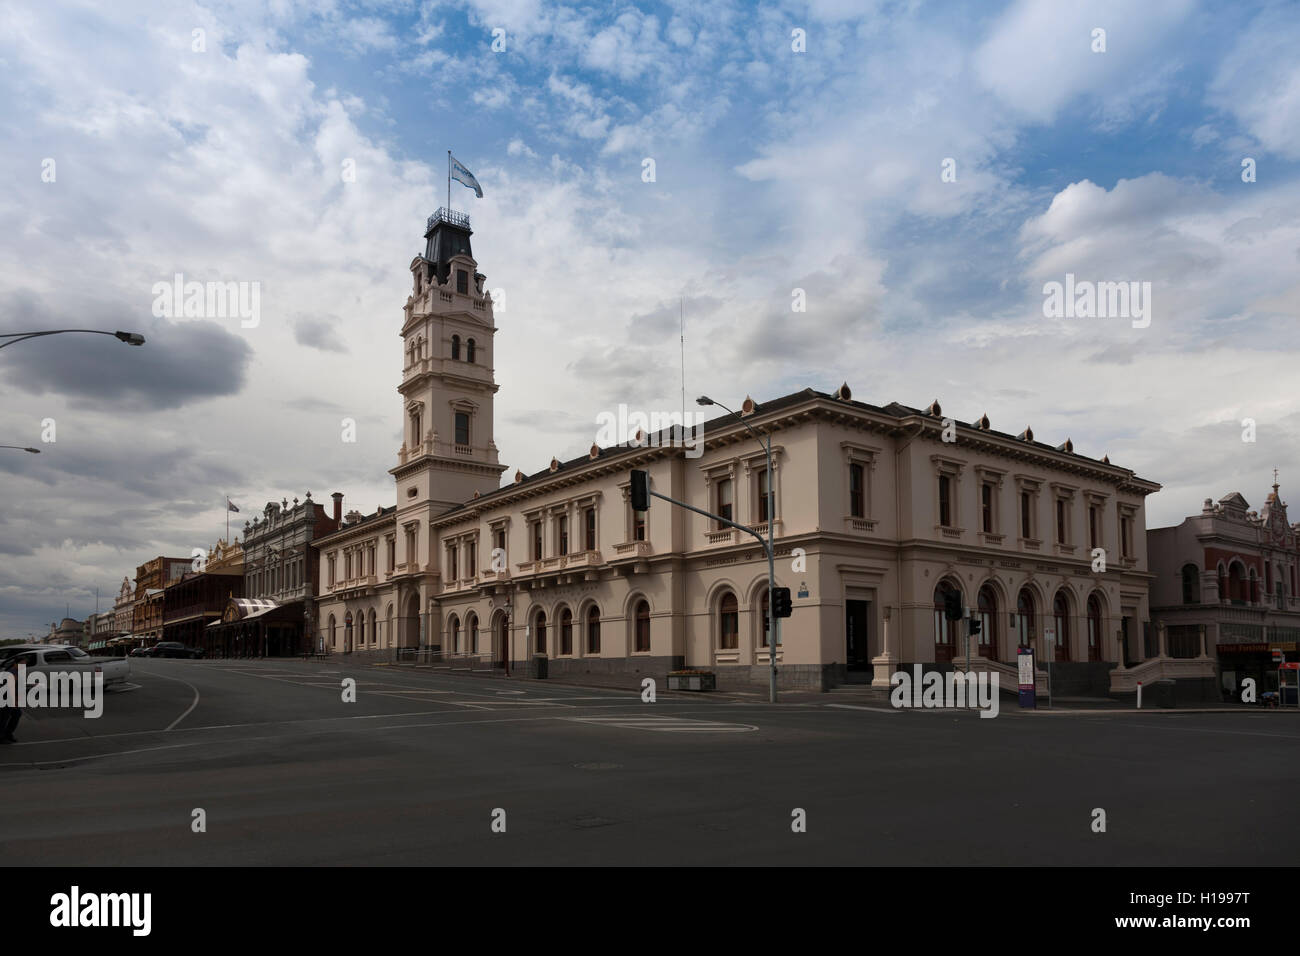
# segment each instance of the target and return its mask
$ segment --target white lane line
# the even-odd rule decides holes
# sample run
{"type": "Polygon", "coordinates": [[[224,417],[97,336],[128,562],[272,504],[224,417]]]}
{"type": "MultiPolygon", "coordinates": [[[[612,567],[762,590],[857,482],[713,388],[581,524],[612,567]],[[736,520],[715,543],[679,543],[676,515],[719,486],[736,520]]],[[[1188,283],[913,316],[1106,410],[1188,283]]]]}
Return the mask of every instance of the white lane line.
{"type": "Polygon", "coordinates": [[[174,677],[156,672],[150,671],[150,676],[156,676],[182,683],[191,689],[194,693],[194,698],[189,707],[174,721],[164,729],[164,732],[170,731],[174,728],[187,716],[196,708],[200,700],[200,695],[198,689],[188,682],[180,678],[174,677]]]}
{"type": "Polygon", "coordinates": [[[860,711],[869,711],[873,712],[895,714],[900,711],[890,708],[883,708],[844,704],[828,704],[824,705],[830,708],[845,709],[860,711]]]}
{"type": "Polygon", "coordinates": [[[626,717],[564,717],[558,719],[606,727],[663,732],[677,732],[698,733],[702,732],[725,733],[736,733],[758,731],[758,727],[754,725],[695,720],[690,718],[656,717],[631,718],[626,717]]]}

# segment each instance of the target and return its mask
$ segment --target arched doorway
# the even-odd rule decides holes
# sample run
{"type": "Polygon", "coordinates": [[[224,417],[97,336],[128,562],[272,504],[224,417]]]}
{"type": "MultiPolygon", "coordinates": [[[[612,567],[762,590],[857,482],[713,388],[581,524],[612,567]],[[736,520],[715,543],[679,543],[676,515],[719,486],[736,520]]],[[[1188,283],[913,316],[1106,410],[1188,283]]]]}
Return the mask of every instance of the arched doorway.
{"type": "Polygon", "coordinates": [[[499,612],[495,618],[492,631],[493,635],[493,658],[495,666],[503,669],[509,673],[509,623],[507,615],[503,612],[499,612]]]}
{"type": "Polygon", "coordinates": [[[1103,621],[1100,601],[1097,594],[1089,595],[1087,604],[1088,656],[1089,661],[1099,661],[1103,659],[1102,651],[1103,621]]]}
{"type": "Polygon", "coordinates": [[[420,606],[418,594],[413,593],[401,601],[401,612],[397,620],[397,634],[396,647],[418,647],[421,638],[420,629],[420,606]]]}
{"type": "Polygon", "coordinates": [[[1064,591],[1057,591],[1053,601],[1053,625],[1055,636],[1053,653],[1055,662],[1067,662],[1071,659],[1070,654],[1070,621],[1068,600],[1064,591]]]}
{"type": "Polygon", "coordinates": [[[998,610],[996,593],[991,585],[986,584],[980,588],[978,595],[978,613],[981,626],[977,649],[979,656],[992,661],[999,660],[998,610]]]}
{"type": "Polygon", "coordinates": [[[954,594],[960,599],[961,593],[950,581],[944,579],[934,590],[934,615],[935,661],[939,663],[951,662],[954,658],[959,641],[959,632],[962,624],[962,620],[952,621],[947,619],[946,610],[946,599],[954,594]]]}
{"type": "Polygon", "coordinates": [[[352,614],[349,610],[344,617],[344,648],[343,652],[346,654],[352,652],[353,631],[353,621],[352,614]]]}
{"type": "Polygon", "coordinates": [[[1018,595],[1015,622],[1016,637],[1018,646],[1032,648],[1036,654],[1041,650],[1035,646],[1036,632],[1036,607],[1033,593],[1027,588],[1022,588],[1018,595]]]}

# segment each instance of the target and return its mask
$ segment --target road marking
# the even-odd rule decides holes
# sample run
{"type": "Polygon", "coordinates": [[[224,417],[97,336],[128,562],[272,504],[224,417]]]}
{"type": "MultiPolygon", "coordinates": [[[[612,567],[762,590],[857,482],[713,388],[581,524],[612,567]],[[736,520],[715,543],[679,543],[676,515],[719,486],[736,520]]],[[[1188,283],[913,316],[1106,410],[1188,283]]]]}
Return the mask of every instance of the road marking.
{"type": "Polygon", "coordinates": [[[625,716],[609,717],[563,717],[558,719],[575,722],[626,729],[681,733],[739,733],[758,731],[758,727],[754,725],[717,722],[678,717],[650,716],[636,718],[625,716]]]}
{"type": "Polygon", "coordinates": [[[828,704],[824,705],[830,708],[845,709],[860,711],[869,711],[874,712],[895,714],[900,712],[891,708],[883,708],[844,704],[828,704]]]}
{"type": "Polygon", "coordinates": [[[194,698],[189,707],[174,721],[164,729],[164,732],[170,731],[174,728],[187,716],[196,708],[200,700],[200,695],[198,689],[188,682],[180,678],[170,676],[153,671],[150,671],[151,676],[156,676],[182,683],[191,689],[194,693],[194,698]]]}

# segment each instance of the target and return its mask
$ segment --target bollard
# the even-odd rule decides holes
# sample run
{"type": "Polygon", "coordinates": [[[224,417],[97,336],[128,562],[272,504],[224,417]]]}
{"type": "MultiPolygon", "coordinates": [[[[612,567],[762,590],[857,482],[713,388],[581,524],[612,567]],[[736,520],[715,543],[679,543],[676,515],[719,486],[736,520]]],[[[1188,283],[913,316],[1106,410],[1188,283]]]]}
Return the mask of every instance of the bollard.
{"type": "Polygon", "coordinates": [[[1141,710],[1142,704],[1142,683],[1140,680],[1137,684],[1137,709],[1141,710]]]}

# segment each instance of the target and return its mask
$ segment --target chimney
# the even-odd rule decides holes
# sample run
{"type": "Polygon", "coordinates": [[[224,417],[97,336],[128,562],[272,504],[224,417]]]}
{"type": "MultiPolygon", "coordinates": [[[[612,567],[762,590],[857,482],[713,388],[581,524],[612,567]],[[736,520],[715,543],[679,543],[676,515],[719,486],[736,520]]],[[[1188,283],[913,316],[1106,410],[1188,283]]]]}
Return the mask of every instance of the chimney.
{"type": "Polygon", "coordinates": [[[342,517],[342,513],[343,493],[339,492],[334,492],[332,496],[334,504],[333,515],[333,519],[337,527],[341,525],[342,517]]]}

